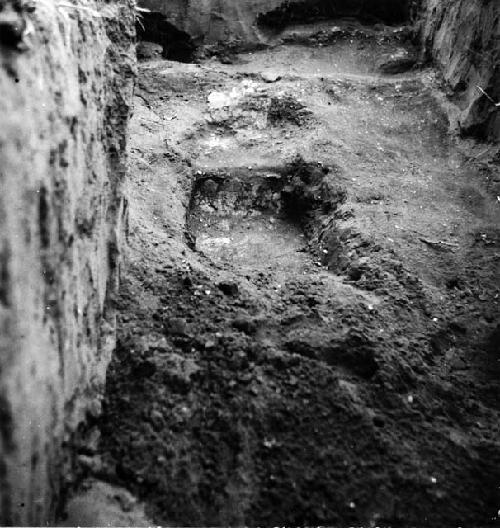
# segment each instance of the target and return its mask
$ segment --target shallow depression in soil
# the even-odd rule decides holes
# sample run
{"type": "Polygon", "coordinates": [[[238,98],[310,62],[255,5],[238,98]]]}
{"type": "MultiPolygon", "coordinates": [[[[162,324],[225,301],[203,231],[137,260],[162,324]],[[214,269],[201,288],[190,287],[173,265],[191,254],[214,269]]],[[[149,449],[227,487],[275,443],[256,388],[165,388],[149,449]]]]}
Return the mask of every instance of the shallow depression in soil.
{"type": "Polygon", "coordinates": [[[196,248],[214,260],[230,264],[241,271],[274,268],[278,266],[282,271],[305,271],[312,261],[311,256],[308,254],[304,236],[299,228],[282,219],[267,213],[252,211],[247,216],[237,215],[212,218],[205,222],[205,230],[197,235],[196,248]]]}

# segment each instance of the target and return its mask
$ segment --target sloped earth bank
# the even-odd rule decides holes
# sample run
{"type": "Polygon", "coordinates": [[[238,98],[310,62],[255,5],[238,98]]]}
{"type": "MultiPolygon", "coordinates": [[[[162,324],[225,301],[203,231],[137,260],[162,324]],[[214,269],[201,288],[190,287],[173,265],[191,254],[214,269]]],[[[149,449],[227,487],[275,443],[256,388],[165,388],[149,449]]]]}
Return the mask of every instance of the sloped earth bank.
{"type": "Polygon", "coordinates": [[[326,25],[318,36],[304,39],[304,27],[290,32],[289,44],[265,51],[240,55],[234,64],[149,62],[141,66],[131,141],[129,260],[118,304],[121,313],[118,349],[109,372],[99,455],[82,457],[94,475],[126,486],[145,501],[149,516],[164,525],[277,525],[450,526],[495,524],[500,504],[500,375],[499,278],[500,250],[499,157],[495,147],[456,140],[448,135],[438,83],[432,70],[383,75],[379,67],[392,53],[398,60],[411,56],[398,39],[399,32],[373,34],[359,29],[342,38],[326,25]],[[297,37],[308,46],[292,43],[297,37]]]}

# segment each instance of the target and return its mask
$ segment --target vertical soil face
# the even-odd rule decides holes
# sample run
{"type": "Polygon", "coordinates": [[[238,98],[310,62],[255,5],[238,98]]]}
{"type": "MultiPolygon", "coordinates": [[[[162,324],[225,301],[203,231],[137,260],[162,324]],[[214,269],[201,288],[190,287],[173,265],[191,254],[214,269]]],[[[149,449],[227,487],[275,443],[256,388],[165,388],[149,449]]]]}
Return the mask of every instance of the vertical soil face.
{"type": "Polygon", "coordinates": [[[459,110],[453,121],[463,135],[469,135],[498,142],[500,138],[500,96],[500,4],[494,1],[470,0],[450,1],[424,0],[421,25],[424,49],[429,56],[433,57],[440,68],[448,85],[454,93],[453,99],[459,110]]]}
{"type": "Polygon", "coordinates": [[[440,87],[433,70],[407,70],[416,52],[400,40],[401,31],[367,29],[357,25],[294,26],[283,33],[284,44],[269,50],[241,55],[228,66],[213,60],[192,65],[157,60],[141,65],[131,140],[129,265],[121,291],[118,347],[108,375],[97,475],[126,486],[143,499],[155,523],[178,525],[362,525],[432,526],[487,525],[497,521],[500,478],[498,328],[499,317],[500,215],[494,182],[499,179],[498,149],[448,137],[446,119],[439,105],[440,87]]]}
{"type": "Polygon", "coordinates": [[[42,525],[53,522],[61,491],[73,482],[73,454],[70,446],[81,421],[99,412],[106,370],[114,347],[115,317],[109,300],[117,289],[125,201],[121,190],[125,172],[125,146],[133,85],[134,45],[134,18],[131,2],[100,2],[90,10],[86,2],[65,2],[39,1],[34,3],[0,0],[0,321],[0,525],[42,525]]]}

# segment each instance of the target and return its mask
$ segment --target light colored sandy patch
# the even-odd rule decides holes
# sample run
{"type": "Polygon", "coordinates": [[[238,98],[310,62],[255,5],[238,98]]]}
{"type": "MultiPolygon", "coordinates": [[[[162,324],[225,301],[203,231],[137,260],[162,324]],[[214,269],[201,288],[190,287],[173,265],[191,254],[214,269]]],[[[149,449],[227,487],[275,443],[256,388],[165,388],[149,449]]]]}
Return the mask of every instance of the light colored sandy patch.
{"type": "Polygon", "coordinates": [[[57,526],[100,526],[104,527],[119,526],[129,526],[144,527],[153,525],[152,521],[148,519],[144,510],[144,505],[129,492],[123,488],[100,481],[93,480],[86,483],[86,489],[71,499],[67,506],[67,518],[57,526]]]}

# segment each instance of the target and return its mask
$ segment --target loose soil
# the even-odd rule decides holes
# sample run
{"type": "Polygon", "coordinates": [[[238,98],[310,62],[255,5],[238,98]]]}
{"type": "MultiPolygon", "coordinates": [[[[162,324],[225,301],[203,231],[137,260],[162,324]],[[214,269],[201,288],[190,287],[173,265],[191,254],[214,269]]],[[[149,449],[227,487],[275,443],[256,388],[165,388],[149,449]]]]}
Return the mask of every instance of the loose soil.
{"type": "Polygon", "coordinates": [[[129,252],[119,300],[119,343],[108,375],[97,476],[123,485],[145,501],[148,515],[163,525],[245,525],[481,526],[498,523],[500,472],[500,249],[499,158],[496,147],[460,140],[448,133],[437,76],[429,69],[393,73],[409,66],[414,52],[400,41],[401,32],[364,32],[359,28],[338,38],[340,28],[297,28],[288,32],[287,43],[263,51],[241,54],[225,65],[213,59],[195,65],[156,60],[141,64],[131,139],[129,252]]]}

